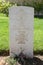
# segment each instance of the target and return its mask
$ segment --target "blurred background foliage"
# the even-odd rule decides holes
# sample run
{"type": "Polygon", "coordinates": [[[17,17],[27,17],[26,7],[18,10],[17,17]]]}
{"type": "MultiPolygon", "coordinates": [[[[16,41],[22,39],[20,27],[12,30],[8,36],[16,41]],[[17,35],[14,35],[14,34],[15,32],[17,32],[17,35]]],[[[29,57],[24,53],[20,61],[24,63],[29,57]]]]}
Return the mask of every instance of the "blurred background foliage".
{"type": "MultiPolygon", "coordinates": [[[[43,0],[26,0],[28,1],[24,0],[23,0],[22,5],[27,6],[34,7],[35,11],[36,12],[37,12],[38,16],[40,12],[43,11],[43,0]]],[[[9,7],[10,7],[16,4],[17,3],[13,3],[9,1],[7,3],[6,0],[0,0],[0,13],[2,13],[6,14],[7,17],[8,15],[8,11],[9,7]]],[[[19,0],[18,1],[17,5],[19,5],[17,6],[21,5],[19,1],[19,0]]]]}
{"type": "Polygon", "coordinates": [[[4,0],[5,1],[0,0],[0,13],[6,14],[7,17],[9,12],[8,13],[9,10],[9,6],[10,8],[13,4],[9,2],[7,2],[4,0]]]}

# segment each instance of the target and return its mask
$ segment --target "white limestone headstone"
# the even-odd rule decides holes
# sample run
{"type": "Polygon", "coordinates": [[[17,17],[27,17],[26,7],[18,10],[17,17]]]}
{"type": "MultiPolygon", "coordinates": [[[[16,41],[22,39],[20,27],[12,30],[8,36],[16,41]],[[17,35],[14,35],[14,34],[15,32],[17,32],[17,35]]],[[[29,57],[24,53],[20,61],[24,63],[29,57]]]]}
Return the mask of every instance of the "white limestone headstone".
{"type": "Polygon", "coordinates": [[[10,7],[9,10],[9,17],[10,21],[9,25],[10,31],[9,30],[10,38],[10,56],[12,56],[12,57],[16,55],[18,55],[22,52],[23,53],[28,57],[31,57],[32,59],[33,55],[33,27],[34,23],[33,25],[34,17],[34,8],[30,7],[20,6],[12,6],[14,7],[10,7]]]}

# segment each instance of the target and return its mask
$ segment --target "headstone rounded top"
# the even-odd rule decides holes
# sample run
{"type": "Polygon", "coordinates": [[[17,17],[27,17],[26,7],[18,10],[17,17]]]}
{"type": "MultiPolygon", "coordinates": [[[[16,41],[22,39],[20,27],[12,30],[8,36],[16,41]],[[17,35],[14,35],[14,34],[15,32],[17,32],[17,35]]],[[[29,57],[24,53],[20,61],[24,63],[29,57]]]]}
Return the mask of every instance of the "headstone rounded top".
{"type": "Polygon", "coordinates": [[[29,7],[29,10],[34,10],[34,8],[33,7],[21,6],[13,6],[8,9],[17,8],[28,9],[29,7]]]}

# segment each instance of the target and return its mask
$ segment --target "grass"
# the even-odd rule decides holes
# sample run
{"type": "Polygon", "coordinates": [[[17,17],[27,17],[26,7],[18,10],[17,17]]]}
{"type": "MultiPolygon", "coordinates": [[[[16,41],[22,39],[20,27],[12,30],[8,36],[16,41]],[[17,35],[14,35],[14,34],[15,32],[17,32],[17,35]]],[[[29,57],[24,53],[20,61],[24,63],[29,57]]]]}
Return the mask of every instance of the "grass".
{"type": "Polygon", "coordinates": [[[43,19],[35,18],[34,21],[34,51],[37,51],[35,52],[39,51],[43,51],[43,19]]]}
{"type": "Polygon", "coordinates": [[[4,14],[0,14],[0,50],[8,50],[9,48],[9,42],[8,39],[9,41],[8,36],[8,16],[7,18],[4,14]]]}
{"type": "MultiPolygon", "coordinates": [[[[9,20],[8,22],[8,16],[7,18],[4,14],[0,14],[0,51],[3,50],[8,50],[9,48],[9,34],[8,27],[9,23],[8,25],[9,20]]],[[[43,51],[43,19],[35,18],[34,19],[34,51],[43,51]]]]}

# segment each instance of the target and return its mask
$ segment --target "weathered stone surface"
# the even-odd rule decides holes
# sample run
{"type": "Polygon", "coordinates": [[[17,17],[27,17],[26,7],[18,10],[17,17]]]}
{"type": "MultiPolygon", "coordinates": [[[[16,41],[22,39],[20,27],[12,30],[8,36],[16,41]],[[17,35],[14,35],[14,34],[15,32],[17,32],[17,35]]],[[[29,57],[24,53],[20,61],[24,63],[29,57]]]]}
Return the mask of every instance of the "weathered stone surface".
{"type": "Polygon", "coordinates": [[[10,27],[10,33],[9,31],[10,37],[10,54],[11,56],[15,56],[15,54],[18,55],[22,52],[23,53],[28,57],[33,57],[33,27],[34,23],[33,25],[34,13],[34,9],[31,7],[19,6],[15,6],[14,8],[14,6],[10,8],[9,11],[9,16],[10,20],[9,27],[10,25],[9,29],[10,27]]]}

